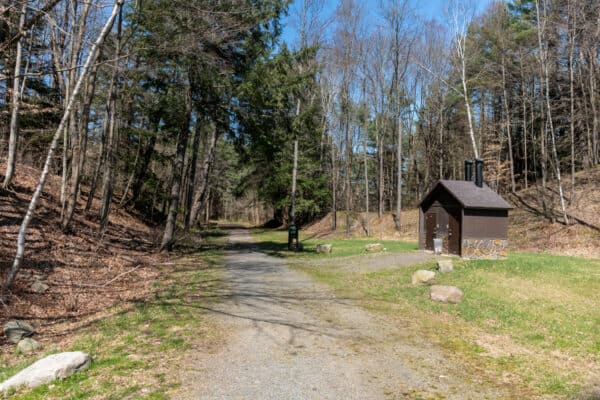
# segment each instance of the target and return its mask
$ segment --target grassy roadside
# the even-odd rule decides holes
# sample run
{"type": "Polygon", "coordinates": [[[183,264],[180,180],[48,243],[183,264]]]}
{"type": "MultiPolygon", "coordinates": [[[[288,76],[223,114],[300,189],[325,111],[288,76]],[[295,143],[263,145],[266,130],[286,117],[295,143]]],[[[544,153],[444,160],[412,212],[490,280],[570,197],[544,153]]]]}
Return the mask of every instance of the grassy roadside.
{"type": "MultiPolygon", "coordinates": [[[[496,384],[514,386],[518,398],[554,398],[597,399],[584,393],[591,387],[600,383],[600,260],[538,254],[514,253],[505,261],[469,261],[455,260],[455,273],[437,275],[437,283],[459,286],[465,293],[466,299],[459,305],[447,305],[430,302],[428,287],[413,287],[410,283],[412,273],[418,269],[434,269],[435,262],[368,273],[350,273],[319,265],[311,265],[310,256],[300,255],[304,262],[291,264],[334,288],[341,295],[361,298],[364,306],[376,312],[386,313],[400,322],[415,335],[422,335],[441,346],[460,365],[496,384]]],[[[257,240],[264,244],[266,238],[278,238],[282,233],[268,234],[260,232],[257,240]]],[[[357,246],[356,255],[364,248],[363,241],[348,241],[348,246],[357,246]]],[[[353,250],[333,254],[336,258],[353,250]]],[[[286,257],[297,257],[293,252],[286,257]]]]}
{"type": "Polygon", "coordinates": [[[401,253],[414,251],[418,250],[417,243],[387,240],[367,239],[320,239],[308,236],[301,231],[300,234],[300,243],[304,245],[304,250],[299,253],[292,252],[287,250],[287,231],[277,230],[253,229],[252,234],[256,240],[256,244],[271,255],[281,257],[307,259],[341,257],[359,255],[365,253],[365,245],[372,243],[381,243],[388,253],[401,253]],[[333,249],[332,254],[318,254],[316,251],[316,244],[333,244],[333,249]]]}
{"type": "MultiPolygon", "coordinates": [[[[210,294],[220,287],[221,246],[225,238],[220,231],[206,232],[200,247],[187,242],[181,252],[187,254],[155,268],[161,268],[163,279],[154,284],[154,291],[149,297],[108,310],[85,329],[74,334],[72,340],[58,348],[45,349],[44,355],[64,351],[82,350],[92,355],[93,361],[89,370],[35,389],[3,394],[0,398],[21,399],[88,399],[93,398],[116,399],[132,398],[139,399],[168,399],[170,394],[178,385],[178,367],[182,360],[184,352],[200,340],[208,342],[218,337],[204,318],[202,309],[212,301],[210,294]]],[[[2,356],[0,364],[0,381],[5,380],[43,355],[23,356],[13,354],[2,356]]]]}

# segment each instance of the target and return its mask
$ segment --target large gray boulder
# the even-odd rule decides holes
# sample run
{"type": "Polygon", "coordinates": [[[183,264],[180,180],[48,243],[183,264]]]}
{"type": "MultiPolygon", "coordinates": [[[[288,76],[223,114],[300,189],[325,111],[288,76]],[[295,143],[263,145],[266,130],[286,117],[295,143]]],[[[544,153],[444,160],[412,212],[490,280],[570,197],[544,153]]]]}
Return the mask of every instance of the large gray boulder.
{"type": "Polygon", "coordinates": [[[412,284],[415,285],[429,285],[434,283],[436,274],[432,271],[426,270],[417,270],[412,276],[412,284]]]}
{"type": "Polygon", "coordinates": [[[0,384],[0,391],[7,391],[11,389],[25,386],[32,388],[45,384],[57,379],[63,379],[77,372],[88,368],[91,362],[91,356],[82,352],[66,352],[48,356],[36,362],[0,384]]]}
{"type": "Polygon", "coordinates": [[[320,254],[322,253],[326,253],[328,254],[332,252],[332,244],[317,244],[316,248],[316,252],[320,254]]]}
{"type": "Polygon", "coordinates": [[[452,260],[446,259],[441,259],[437,261],[437,268],[440,272],[445,273],[452,272],[453,270],[453,264],[452,260]]]}
{"type": "Polygon", "coordinates": [[[377,243],[373,243],[375,244],[367,244],[365,247],[365,251],[368,252],[380,252],[384,251],[384,247],[383,244],[377,243]]]}
{"type": "Polygon", "coordinates": [[[7,337],[9,342],[13,344],[17,344],[23,338],[31,336],[35,331],[34,327],[30,324],[26,322],[22,321],[15,320],[11,320],[4,324],[3,329],[4,333],[7,337]]]}
{"type": "Polygon", "coordinates": [[[464,293],[457,287],[453,286],[433,285],[430,290],[430,296],[431,300],[444,303],[452,303],[456,304],[461,302],[464,298],[464,293]]]}

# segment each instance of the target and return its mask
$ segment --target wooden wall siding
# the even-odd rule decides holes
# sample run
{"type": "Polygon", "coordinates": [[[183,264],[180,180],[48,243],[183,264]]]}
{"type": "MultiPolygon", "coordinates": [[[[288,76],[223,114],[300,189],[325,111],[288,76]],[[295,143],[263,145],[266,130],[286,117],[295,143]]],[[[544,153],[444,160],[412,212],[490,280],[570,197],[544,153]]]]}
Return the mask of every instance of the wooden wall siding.
{"type": "Polygon", "coordinates": [[[462,239],[508,239],[508,210],[476,210],[464,209],[462,232],[462,239]]]}

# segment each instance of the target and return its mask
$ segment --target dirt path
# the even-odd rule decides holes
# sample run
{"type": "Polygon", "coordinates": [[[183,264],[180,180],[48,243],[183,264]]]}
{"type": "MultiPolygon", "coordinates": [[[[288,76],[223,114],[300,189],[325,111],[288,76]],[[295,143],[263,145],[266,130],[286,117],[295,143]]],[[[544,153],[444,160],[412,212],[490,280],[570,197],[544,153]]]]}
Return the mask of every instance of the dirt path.
{"type": "Polygon", "coordinates": [[[211,353],[199,348],[188,357],[189,369],[183,372],[183,387],[177,399],[385,399],[498,399],[504,396],[455,370],[445,359],[439,350],[417,338],[407,338],[402,331],[402,326],[393,325],[383,317],[372,314],[357,306],[355,300],[338,298],[328,288],[314,282],[307,276],[288,268],[282,260],[259,252],[252,244],[252,239],[245,230],[234,230],[231,235],[226,258],[226,278],[230,285],[221,302],[212,309],[215,321],[224,334],[224,345],[211,353]]]}

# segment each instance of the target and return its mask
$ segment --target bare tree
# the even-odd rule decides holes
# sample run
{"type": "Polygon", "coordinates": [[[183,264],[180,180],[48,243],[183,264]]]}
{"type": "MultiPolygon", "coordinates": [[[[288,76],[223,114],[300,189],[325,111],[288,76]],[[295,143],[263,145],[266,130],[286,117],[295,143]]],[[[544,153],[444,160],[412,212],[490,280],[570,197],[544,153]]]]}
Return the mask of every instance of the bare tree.
{"type": "Polygon", "coordinates": [[[21,33],[25,26],[25,19],[27,8],[27,1],[24,1],[21,8],[18,29],[20,34],[17,43],[14,72],[11,107],[10,130],[8,156],[5,176],[2,187],[6,188],[10,185],[14,175],[16,165],[16,161],[18,137],[18,120],[19,114],[21,86],[20,81],[22,59],[23,37],[21,33]]]}
{"type": "Polygon", "coordinates": [[[339,67],[341,69],[340,102],[340,126],[343,137],[344,155],[344,182],[345,198],[346,220],[346,238],[350,237],[352,191],[351,182],[351,174],[353,147],[351,127],[352,97],[353,82],[355,77],[356,57],[358,42],[358,37],[362,16],[362,11],[358,4],[353,0],[342,0],[338,7],[337,12],[340,24],[338,26],[337,36],[338,40],[337,47],[339,67]]]}
{"type": "Polygon", "coordinates": [[[468,88],[467,67],[467,45],[468,29],[472,19],[473,13],[473,5],[471,0],[453,0],[450,7],[450,18],[455,37],[453,43],[457,58],[457,66],[459,71],[461,84],[461,89],[460,93],[463,99],[466,108],[469,131],[469,136],[471,143],[474,157],[479,159],[479,148],[475,136],[474,126],[471,105],[471,101],[468,88]]]}
{"type": "Polygon", "coordinates": [[[403,171],[403,130],[402,115],[403,91],[406,76],[411,59],[412,47],[415,39],[413,33],[408,25],[410,18],[408,6],[408,0],[390,0],[385,16],[392,36],[391,45],[393,75],[390,96],[392,100],[389,104],[394,106],[394,110],[390,110],[395,116],[395,126],[397,135],[396,174],[396,202],[395,225],[398,232],[401,228],[402,191],[403,171]]]}
{"type": "Polygon", "coordinates": [[[550,100],[550,96],[548,64],[548,44],[545,38],[546,33],[547,15],[547,11],[548,7],[547,0],[536,0],[536,13],[538,22],[537,27],[539,50],[539,59],[542,75],[545,97],[545,105],[547,113],[547,121],[551,142],[551,146],[552,154],[554,159],[556,176],[560,199],[561,208],[565,224],[569,224],[565,203],[560,167],[560,161],[558,157],[555,138],[555,132],[552,115],[552,110],[550,100]],[[540,8],[540,1],[544,2],[540,8]]]}
{"type": "Polygon", "coordinates": [[[32,197],[25,216],[19,230],[16,255],[11,268],[8,273],[2,289],[2,298],[6,296],[11,285],[15,277],[21,266],[25,250],[27,229],[34,215],[37,204],[50,170],[50,165],[60,137],[74,107],[78,94],[91,66],[96,59],[99,47],[101,46],[111,29],[115,19],[122,7],[124,0],[116,0],[112,10],[98,37],[90,49],[85,63],[75,86],[71,94],[59,125],[52,139],[41,175],[32,197]]]}

